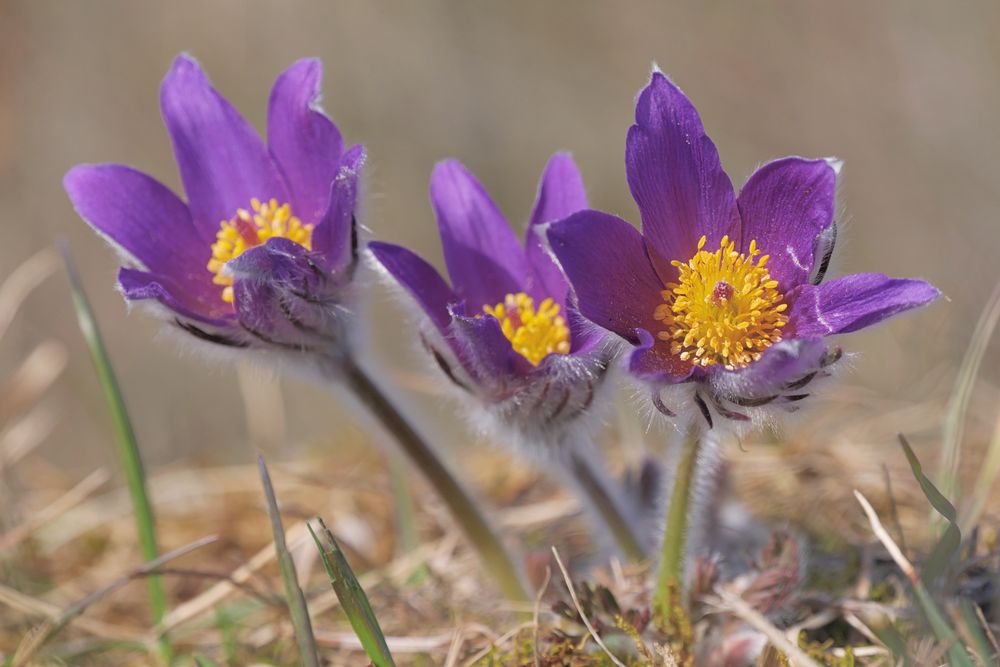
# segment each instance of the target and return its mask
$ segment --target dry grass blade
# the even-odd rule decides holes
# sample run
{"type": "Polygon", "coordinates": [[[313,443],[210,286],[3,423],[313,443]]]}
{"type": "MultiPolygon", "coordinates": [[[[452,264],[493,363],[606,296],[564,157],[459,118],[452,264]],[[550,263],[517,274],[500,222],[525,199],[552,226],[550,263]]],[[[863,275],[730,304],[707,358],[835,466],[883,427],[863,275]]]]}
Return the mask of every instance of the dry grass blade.
{"type": "Polygon", "coordinates": [[[972,335],[968,349],[963,359],[949,403],[942,436],[941,467],[939,478],[939,486],[945,495],[954,499],[959,472],[961,443],[963,437],[965,416],[978,372],[990,341],[1000,319],[1000,283],[995,288],[977,323],[972,335]]]}
{"type": "MultiPolygon", "coordinates": [[[[394,652],[400,654],[420,654],[438,650],[450,644],[454,637],[454,633],[409,637],[393,636],[386,637],[387,646],[394,652]]],[[[348,632],[335,632],[320,630],[316,630],[316,639],[320,645],[333,648],[346,648],[356,650],[362,650],[363,648],[356,634],[348,632]]]]}
{"type": "Polygon", "coordinates": [[[65,368],[67,361],[67,351],[63,344],[54,340],[46,340],[34,348],[15,372],[0,388],[0,423],[5,422],[15,415],[36,404],[43,394],[49,389],[65,368]]]}
{"type": "MultiPolygon", "coordinates": [[[[27,615],[41,617],[54,620],[61,616],[63,609],[50,603],[27,595],[16,590],[0,584],[0,604],[27,615]]],[[[113,625],[85,617],[76,617],[70,621],[73,626],[99,638],[115,641],[140,641],[145,633],[140,633],[128,628],[113,625]]]]}
{"type": "Polygon", "coordinates": [[[34,289],[55,272],[58,266],[57,256],[51,248],[45,248],[25,261],[7,277],[0,286],[0,339],[5,334],[21,304],[34,289]]]}
{"type": "Polygon", "coordinates": [[[561,573],[577,612],[589,633],[595,642],[604,652],[616,667],[626,667],[606,646],[596,632],[583,610],[579,601],[569,574],[561,560],[557,550],[553,545],[552,550],[552,554],[561,573]]]}
{"type": "Polygon", "coordinates": [[[299,586],[294,562],[285,542],[285,534],[271,481],[263,456],[258,456],[258,464],[269,516],[273,532],[276,553],[286,593],[287,602],[302,663],[306,667],[319,667],[320,663],[304,594],[299,586]]]}
{"type": "Polygon", "coordinates": [[[13,548],[22,542],[40,527],[82,502],[109,480],[110,476],[107,470],[102,468],[93,472],[75,486],[52,503],[41,510],[33,513],[27,521],[0,536],[0,552],[13,548]]]}
{"type": "MultiPolygon", "coordinates": [[[[473,667],[493,650],[503,646],[525,629],[532,626],[530,623],[523,623],[510,630],[500,637],[495,637],[492,632],[482,626],[475,626],[474,630],[479,628],[480,634],[488,634],[491,638],[490,643],[463,663],[462,667],[473,667]],[[489,631],[488,633],[483,631],[489,631]]],[[[463,637],[468,634],[467,627],[463,631],[463,637]]]]}
{"type": "Polygon", "coordinates": [[[889,553],[893,560],[912,584],[918,584],[920,580],[915,568],[904,554],[880,521],[874,509],[866,498],[859,491],[855,490],[854,495],[862,507],[870,523],[873,532],[889,553]]]}
{"type": "Polygon", "coordinates": [[[766,636],[773,646],[783,652],[791,663],[800,667],[821,667],[821,665],[808,656],[765,617],[739,596],[719,588],[716,592],[717,599],[708,598],[707,601],[721,609],[739,617],[751,626],[766,636]]]}
{"type": "Polygon", "coordinates": [[[209,536],[169,552],[132,570],[103,588],[92,593],[62,612],[57,618],[46,621],[29,632],[18,648],[11,663],[12,667],[22,667],[54,636],[75,618],[81,614],[91,605],[108,596],[137,578],[153,575],[160,566],[216,541],[217,537],[209,536]]]}
{"type": "Polygon", "coordinates": [[[45,440],[51,433],[55,425],[55,417],[51,408],[45,405],[37,405],[28,414],[9,425],[0,434],[0,471],[6,468],[11,468],[29,454],[45,440]]]}

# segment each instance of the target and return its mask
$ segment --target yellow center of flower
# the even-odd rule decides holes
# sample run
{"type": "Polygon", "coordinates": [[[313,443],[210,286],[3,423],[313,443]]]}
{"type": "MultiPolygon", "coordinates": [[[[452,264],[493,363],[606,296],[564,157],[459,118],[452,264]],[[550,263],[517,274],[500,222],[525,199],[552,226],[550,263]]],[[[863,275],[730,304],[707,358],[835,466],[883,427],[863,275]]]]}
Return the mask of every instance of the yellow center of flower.
{"type": "Polygon", "coordinates": [[[761,253],[753,240],[746,255],[736,252],[734,243],[724,236],[717,251],[711,252],[703,250],[707,237],[701,236],[696,254],[687,263],[671,262],[679,271],[677,282],[669,284],[661,294],[665,302],[655,309],[654,318],[666,325],[657,338],[671,343],[671,352],[684,360],[700,366],[719,364],[730,370],[743,367],[758,359],[767,347],[781,340],[781,333],[788,320],[783,294],[777,290],[778,282],[771,277],[767,268],[768,254],[757,258],[761,253]]]}
{"type": "Polygon", "coordinates": [[[483,307],[484,312],[495,317],[500,323],[504,334],[511,343],[515,351],[536,366],[549,354],[567,354],[570,350],[570,332],[563,316],[560,315],[560,307],[550,298],[544,299],[536,311],[534,300],[523,292],[506,295],[504,301],[491,307],[487,305],[483,307]]]}
{"type": "Polygon", "coordinates": [[[286,238],[299,244],[310,250],[313,225],[303,223],[291,213],[290,205],[286,203],[279,206],[278,201],[274,199],[263,203],[254,197],[251,201],[251,211],[239,209],[234,217],[229,220],[222,221],[215,241],[212,246],[212,256],[206,267],[214,274],[213,280],[215,284],[224,286],[221,297],[227,303],[233,303],[233,278],[223,274],[223,267],[227,262],[239,256],[248,249],[260,245],[274,237],[286,238]]]}

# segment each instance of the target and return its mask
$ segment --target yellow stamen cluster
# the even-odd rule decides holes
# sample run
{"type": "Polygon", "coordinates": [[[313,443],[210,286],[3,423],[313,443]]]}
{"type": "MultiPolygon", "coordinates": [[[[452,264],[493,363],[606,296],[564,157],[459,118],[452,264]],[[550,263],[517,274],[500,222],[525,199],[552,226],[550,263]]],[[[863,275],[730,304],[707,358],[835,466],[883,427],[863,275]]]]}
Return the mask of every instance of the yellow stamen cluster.
{"type": "Polygon", "coordinates": [[[286,203],[279,206],[278,201],[274,199],[263,203],[254,197],[251,201],[251,211],[244,209],[238,209],[236,215],[230,220],[222,221],[216,239],[211,248],[212,256],[206,268],[214,274],[213,283],[224,286],[221,297],[227,303],[233,303],[233,278],[223,274],[223,268],[226,263],[242,254],[245,250],[262,244],[272,237],[286,238],[311,250],[311,240],[313,225],[303,223],[291,213],[290,205],[286,203]]]}
{"type": "Polygon", "coordinates": [[[751,241],[748,255],[738,253],[727,235],[721,240],[720,248],[714,252],[705,251],[706,236],[701,236],[695,256],[686,263],[672,261],[679,272],[678,280],[661,293],[665,303],[658,306],[654,313],[655,319],[664,323],[665,329],[657,334],[659,339],[670,342],[672,353],[693,364],[703,366],[719,364],[730,370],[743,367],[758,359],[767,347],[781,340],[781,333],[788,320],[783,294],[777,290],[778,282],[771,277],[767,268],[768,255],[761,256],[755,241],[751,241]]]}
{"type": "Polygon", "coordinates": [[[500,323],[504,334],[511,343],[515,351],[536,366],[549,354],[567,354],[570,350],[570,333],[564,317],[560,315],[560,307],[550,298],[544,299],[536,311],[533,299],[524,293],[507,294],[504,301],[492,307],[487,305],[483,307],[484,312],[495,317],[500,323]]]}

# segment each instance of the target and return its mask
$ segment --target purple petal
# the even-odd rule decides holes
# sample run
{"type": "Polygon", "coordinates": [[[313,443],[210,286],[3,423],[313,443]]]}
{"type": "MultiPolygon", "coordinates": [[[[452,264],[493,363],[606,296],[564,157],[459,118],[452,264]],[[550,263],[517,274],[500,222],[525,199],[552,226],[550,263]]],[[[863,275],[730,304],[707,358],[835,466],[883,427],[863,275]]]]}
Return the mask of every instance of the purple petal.
{"type": "Polygon", "coordinates": [[[437,164],[432,175],[430,194],[439,227],[445,260],[455,292],[477,310],[484,305],[493,305],[503,300],[506,294],[521,292],[529,272],[524,250],[503,216],[482,186],[458,161],[448,160],[437,164]]]}
{"type": "Polygon", "coordinates": [[[636,347],[629,356],[629,371],[638,377],[649,382],[660,383],[679,383],[688,379],[695,371],[694,365],[681,359],[670,352],[668,344],[658,340],[646,328],[639,328],[636,332],[638,342],[636,347]]]}
{"type": "Polygon", "coordinates": [[[206,266],[211,255],[211,239],[195,226],[187,207],[173,192],[146,174],[122,165],[80,165],[70,170],[63,180],[64,187],[78,213],[89,225],[140,264],[142,270],[123,270],[124,280],[121,284],[126,297],[134,300],[153,298],[186,316],[206,320],[214,320],[229,314],[231,308],[221,300],[221,287],[212,283],[212,275],[206,266]]]}
{"type": "Polygon", "coordinates": [[[214,298],[210,299],[194,294],[177,283],[171,275],[156,274],[122,266],[118,274],[118,286],[124,297],[129,301],[154,300],[185,318],[217,326],[227,326],[232,317],[232,307],[221,300],[221,287],[215,286],[214,298]]]}
{"type": "Polygon", "coordinates": [[[582,178],[571,156],[567,153],[557,153],[551,157],[542,175],[526,236],[526,252],[537,286],[532,292],[538,298],[550,297],[564,305],[568,288],[564,275],[545,248],[539,226],[545,223],[558,221],[576,212],[587,208],[587,199],[582,178]]]}
{"type": "Polygon", "coordinates": [[[790,311],[789,331],[799,337],[809,337],[848,333],[873,325],[901,312],[925,305],[940,295],[939,290],[923,280],[890,278],[883,274],[864,273],[844,276],[817,286],[803,285],[789,293],[790,311]]]}
{"type": "Polygon", "coordinates": [[[367,247],[380,265],[415,299],[417,303],[427,314],[442,334],[446,334],[451,321],[448,306],[456,300],[455,294],[431,265],[407,248],[382,242],[370,242],[367,247]]]}
{"type": "Polygon", "coordinates": [[[800,338],[789,340],[783,340],[768,347],[757,361],[742,369],[730,372],[718,366],[713,380],[716,390],[727,397],[739,397],[744,398],[769,396],[779,394],[787,384],[803,378],[819,368],[827,350],[826,346],[821,338],[800,338]]]}
{"type": "Polygon", "coordinates": [[[101,165],[78,165],[65,174],[63,185],[78,214],[93,228],[151,271],[176,274],[176,279],[184,282],[201,283],[212,278],[206,267],[211,254],[210,247],[215,235],[200,234],[194,225],[187,207],[173,192],[150,176],[124,165],[105,164],[101,165]]]}
{"type": "Polygon", "coordinates": [[[576,213],[561,221],[548,225],[546,232],[550,246],[570,281],[580,312],[591,321],[635,343],[637,328],[653,329],[657,324],[653,317],[656,307],[663,302],[659,293],[665,288],[650,264],[641,235],[631,225],[617,217],[596,211],[588,210],[576,213]]]}
{"type": "Polygon", "coordinates": [[[769,270],[784,291],[807,281],[814,262],[814,252],[817,238],[833,221],[836,185],[836,170],[825,160],[808,160],[797,157],[789,157],[771,162],[761,167],[750,177],[740,193],[738,203],[742,221],[742,252],[746,252],[751,240],[755,240],[763,253],[770,255],[769,270]]]}
{"type": "Polygon", "coordinates": [[[518,358],[526,366],[530,366],[529,362],[514,352],[510,342],[503,333],[499,321],[491,315],[471,316],[462,315],[452,308],[451,316],[453,320],[451,331],[457,354],[461,362],[474,377],[501,383],[505,377],[516,372],[518,358]]]}
{"type": "Polygon", "coordinates": [[[739,217],[732,185],[721,166],[716,148],[705,132],[696,109],[682,92],[660,72],[654,71],[650,82],[639,95],[635,113],[635,123],[628,132],[626,150],[626,169],[629,186],[641,213],[643,234],[649,243],[652,261],[661,278],[668,283],[676,274],[676,269],[669,264],[671,260],[687,261],[695,254],[699,237],[708,236],[707,248],[715,250],[722,236],[727,234],[739,245],[739,217]]]}
{"type": "Polygon", "coordinates": [[[337,272],[354,262],[357,252],[356,215],[360,175],[366,159],[366,154],[363,146],[356,145],[346,151],[341,162],[340,168],[332,182],[327,185],[327,193],[328,207],[313,232],[312,239],[312,248],[323,257],[328,271],[337,272]]]}
{"type": "Polygon", "coordinates": [[[284,176],[290,192],[292,211],[306,223],[316,223],[328,208],[331,184],[337,176],[343,144],[340,132],[334,123],[324,114],[319,105],[322,70],[322,63],[317,59],[304,59],[296,62],[280,75],[272,88],[268,111],[268,145],[284,176]]]}
{"type": "Polygon", "coordinates": [[[281,203],[289,201],[288,192],[270,155],[256,132],[212,86],[197,62],[189,56],[181,55],[174,62],[161,87],[161,111],[171,137],[181,177],[195,223],[214,236],[221,222],[230,219],[239,208],[249,208],[252,197],[264,201],[275,197],[281,203]]]}

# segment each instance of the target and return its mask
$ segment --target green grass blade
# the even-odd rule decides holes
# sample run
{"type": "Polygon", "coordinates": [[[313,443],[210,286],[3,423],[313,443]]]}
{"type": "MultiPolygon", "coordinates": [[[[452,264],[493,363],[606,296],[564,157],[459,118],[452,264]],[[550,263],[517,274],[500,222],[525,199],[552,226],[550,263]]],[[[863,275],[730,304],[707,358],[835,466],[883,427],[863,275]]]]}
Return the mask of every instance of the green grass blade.
{"type": "MultiPolygon", "coordinates": [[[[141,552],[145,561],[152,561],[159,556],[155,519],[147,489],[144,470],[135,433],[125,403],[124,399],[95,318],[67,247],[60,246],[71,289],[73,302],[80,329],[86,341],[97,377],[112,420],[118,457],[125,475],[136,522],[141,552]]],[[[155,624],[160,625],[166,613],[166,599],[161,578],[153,576],[148,578],[149,600],[152,617],[155,624]]],[[[161,656],[169,664],[171,657],[171,650],[165,638],[161,638],[159,645],[161,656]]]]}
{"type": "Polygon", "coordinates": [[[199,654],[195,654],[193,657],[195,664],[199,667],[218,667],[218,664],[206,656],[199,654]]]}
{"type": "Polygon", "coordinates": [[[372,663],[377,667],[394,667],[394,662],[379,624],[370,603],[332,533],[320,518],[318,521],[329,546],[329,551],[323,544],[310,525],[308,527],[319,551],[332,586],[350,623],[372,663]]]}
{"type": "Polygon", "coordinates": [[[958,609],[958,615],[964,628],[963,635],[975,650],[977,658],[982,665],[990,665],[993,661],[993,650],[982,628],[975,603],[967,599],[961,599],[957,601],[958,609]]]}
{"type": "Polygon", "coordinates": [[[957,512],[952,504],[923,473],[922,466],[905,437],[900,433],[898,437],[912,471],[928,501],[936,511],[948,521],[946,529],[922,567],[921,577],[928,587],[947,571],[961,545],[961,532],[957,523],[957,512]]]}
{"type": "Polygon", "coordinates": [[[953,667],[977,667],[964,646],[939,609],[933,598],[922,583],[918,580],[914,583],[913,588],[928,623],[937,638],[948,647],[949,665],[953,667]]]}
{"type": "Polygon", "coordinates": [[[274,538],[276,553],[286,593],[287,602],[302,662],[305,667],[319,667],[320,663],[305,598],[299,585],[293,560],[285,542],[285,535],[272,484],[263,456],[258,455],[258,464],[274,538]]]}

